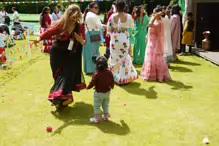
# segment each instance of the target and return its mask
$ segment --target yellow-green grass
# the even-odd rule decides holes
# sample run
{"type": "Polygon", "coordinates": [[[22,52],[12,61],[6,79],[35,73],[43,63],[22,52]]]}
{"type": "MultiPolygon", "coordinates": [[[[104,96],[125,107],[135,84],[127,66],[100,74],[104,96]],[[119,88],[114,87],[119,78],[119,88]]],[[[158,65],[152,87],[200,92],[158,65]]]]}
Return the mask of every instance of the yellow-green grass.
{"type": "MultiPolygon", "coordinates": [[[[6,48],[7,57],[8,59],[8,63],[3,65],[3,69],[1,70],[0,71],[0,76],[1,80],[0,82],[0,86],[10,79],[11,77],[12,79],[15,74],[15,76],[17,75],[28,66],[30,65],[37,60],[42,57],[41,48],[42,50],[42,44],[40,44],[37,48],[33,46],[32,48],[28,49],[28,40],[17,40],[16,43],[16,45],[10,48],[6,48]],[[11,76],[12,74],[13,76],[11,76]]],[[[30,40],[32,40],[36,38],[35,36],[30,36],[30,40]]],[[[31,41],[30,43],[32,43],[31,41]]]]}
{"type": "MultiPolygon", "coordinates": [[[[38,53],[42,56],[31,63],[27,61],[16,63],[14,67],[10,71],[11,80],[4,86],[0,86],[0,132],[0,146],[68,146],[72,145],[79,146],[85,145],[122,146],[199,146],[203,145],[202,139],[208,136],[211,141],[211,146],[219,146],[219,123],[218,125],[219,117],[219,99],[218,101],[219,92],[218,88],[219,84],[219,80],[218,75],[219,71],[218,67],[195,56],[180,57],[178,63],[172,64],[170,70],[173,82],[165,83],[151,83],[145,82],[140,79],[126,86],[121,87],[116,86],[111,95],[110,111],[111,117],[111,122],[107,123],[102,121],[100,125],[93,125],[89,123],[89,118],[93,116],[93,90],[87,91],[85,90],[79,93],[74,93],[75,103],[58,114],[47,100],[48,93],[53,83],[49,62],[49,56],[38,53]],[[14,70],[23,64],[28,64],[26,68],[16,76],[14,76],[14,70]],[[53,133],[46,133],[46,127],[50,125],[53,129],[53,133]]],[[[0,83],[3,75],[8,71],[0,72],[0,83]]],[[[85,76],[86,82],[90,82],[91,76],[85,76]]],[[[136,66],[138,71],[141,72],[141,66],[136,66]]],[[[101,48],[101,52],[104,53],[104,48],[101,48]]]]}

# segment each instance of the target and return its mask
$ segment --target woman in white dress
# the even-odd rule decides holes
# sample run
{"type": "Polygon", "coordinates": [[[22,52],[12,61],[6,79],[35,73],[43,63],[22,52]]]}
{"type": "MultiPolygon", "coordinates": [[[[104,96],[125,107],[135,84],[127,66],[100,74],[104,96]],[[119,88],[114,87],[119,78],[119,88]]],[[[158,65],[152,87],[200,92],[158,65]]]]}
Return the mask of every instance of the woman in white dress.
{"type": "Polygon", "coordinates": [[[164,17],[162,19],[163,25],[164,23],[165,35],[165,45],[164,52],[164,56],[167,62],[169,62],[173,61],[173,54],[171,34],[171,26],[172,22],[170,14],[170,11],[171,7],[167,7],[166,11],[164,8],[164,10],[166,15],[164,15],[164,17]]]}
{"type": "Polygon", "coordinates": [[[131,16],[131,15],[128,14],[124,12],[124,7],[125,9],[126,4],[124,0],[116,0],[116,5],[117,13],[113,14],[109,19],[107,27],[107,31],[110,35],[111,36],[110,47],[110,51],[111,53],[110,58],[110,62],[109,67],[112,72],[114,76],[114,80],[117,84],[121,85],[125,85],[137,79],[138,75],[136,70],[132,63],[132,60],[129,54],[130,44],[129,28],[133,28],[134,22],[131,16]]]}

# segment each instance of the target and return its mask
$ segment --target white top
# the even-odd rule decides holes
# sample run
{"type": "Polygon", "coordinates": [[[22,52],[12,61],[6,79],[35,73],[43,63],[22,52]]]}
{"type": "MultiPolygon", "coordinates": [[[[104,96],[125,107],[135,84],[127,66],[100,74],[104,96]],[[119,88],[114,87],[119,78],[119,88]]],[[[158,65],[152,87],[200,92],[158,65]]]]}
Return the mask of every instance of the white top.
{"type": "Polygon", "coordinates": [[[19,22],[19,14],[16,10],[13,14],[13,21],[15,22],[19,22]]]}
{"type": "Polygon", "coordinates": [[[165,56],[164,54],[165,57],[170,56],[174,55],[173,54],[172,49],[172,44],[171,33],[171,29],[172,19],[167,16],[163,18],[162,17],[163,26],[164,24],[165,38],[165,45],[164,52],[165,56]]]}
{"type": "Polygon", "coordinates": [[[2,12],[1,10],[0,15],[0,24],[3,24],[5,22],[5,18],[2,16],[8,16],[7,12],[2,12]]]}
{"type": "Polygon", "coordinates": [[[59,15],[63,16],[61,15],[63,15],[63,12],[61,11],[59,11],[59,15]]]}
{"type": "MultiPolygon", "coordinates": [[[[114,21],[114,16],[117,14],[113,14],[110,19],[113,19],[111,20],[112,22],[112,26],[111,27],[114,28],[125,28],[129,29],[130,28],[134,28],[134,21],[131,15],[129,14],[127,14],[127,21],[122,23],[119,18],[118,24],[117,22],[116,24],[114,21]]],[[[108,23],[108,27],[110,27],[109,25],[108,23]]]]}
{"type": "Polygon", "coordinates": [[[59,12],[58,14],[52,13],[52,22],[55,22],[59,20],[62,16],[59,12]]]}
{"type": "Polygon", "coordinates": [[[100,18],[94,13],[92,12],[88,12],[86,16],[85,23],[86,24],[88,25],[86,26],[85,24],[85,26],[87,32],[87,28],[88,26],[89,31],[96,30],[94,31],[99,31],[104,28],[102,27],[104,26],[101,22],[100,18]]]}

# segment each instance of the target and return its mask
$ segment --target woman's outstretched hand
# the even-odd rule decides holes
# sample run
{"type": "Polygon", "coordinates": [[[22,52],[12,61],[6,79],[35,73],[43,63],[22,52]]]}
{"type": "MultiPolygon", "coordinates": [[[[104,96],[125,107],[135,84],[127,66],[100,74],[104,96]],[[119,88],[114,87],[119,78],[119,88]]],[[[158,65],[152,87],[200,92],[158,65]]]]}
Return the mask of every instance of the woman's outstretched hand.
{"type": "Polygon", "coordinates": [[[31,46],[34,45],[37,47],[39,42],[40,42],[40,38],[39,37],[35,40],[34,40],[32,44],[31,45],[31,46]]]}

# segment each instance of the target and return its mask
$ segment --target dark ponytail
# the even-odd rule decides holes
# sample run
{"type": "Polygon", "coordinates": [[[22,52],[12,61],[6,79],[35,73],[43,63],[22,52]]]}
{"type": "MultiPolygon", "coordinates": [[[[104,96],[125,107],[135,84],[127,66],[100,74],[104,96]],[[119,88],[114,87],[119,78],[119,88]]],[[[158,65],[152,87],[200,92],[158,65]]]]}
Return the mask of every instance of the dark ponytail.
{"type": "Polygon", "coordinates": [[[96,2],[91,2],[90,5],[89,3],[87,7],[84,11],[84,21],[85,23],[87,13],[91,10],[89,9],[92,8],[96,5],[98,5],[98,3],[96,2]]]}
{"type": "Polygon", "coordinates": [[[84,11],[84,21],[85,23],[86,16],[89,11],[88,6],[84,11]]]}
{"type": "Polygon", "coordinates": [[[45,23],[45,17],[48,13],[48,10],[51,9],[47,6],[45,7],[44,7],[40,16],[40,23],[41,27],[43,27],[45,23]]]}

